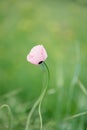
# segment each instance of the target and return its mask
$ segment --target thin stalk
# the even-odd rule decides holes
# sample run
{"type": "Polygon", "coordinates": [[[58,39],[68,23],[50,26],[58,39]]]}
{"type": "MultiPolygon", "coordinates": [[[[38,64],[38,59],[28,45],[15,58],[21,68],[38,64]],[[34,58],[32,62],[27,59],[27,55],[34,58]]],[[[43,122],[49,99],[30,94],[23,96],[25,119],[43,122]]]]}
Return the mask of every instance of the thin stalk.
{"type": "Polygon", "coordinates": [[[71,116],[64,119],[64,121],[69,120],[71,120],[81,116],[87,115],[87,111],[85,112],[79,113],[71,116]]]}
{"type": "MultiPolygon", "coordinates": [[[[47,90],[49,78],[50,78],[50,75],[48,67],[44,61],[42,64],[42,67],[46,70],[47,74],[46,75],[46,85],[42,93],[41,99],[39,105],[38,111],[39,111],[40,122],[41,126],[40,125],[40,130],[42,130],[43,126],[42,118],[41,109],[42,102],[47,90]]],[[[43,87],[44,87],[44,86],[43,85],[43,87]]]]}
{"type": "Polygon", "coordinates": [[[41,108],[42,101],[45,95],[47,89],[48,83],[49,74],[49,70],[45,62],[42,62],[42,64],[40,64],[43,71],[46,72],[47,77],[46,78],[46,83],[45,87],[42,92],[40,96],[35,103],[30,112],[28,116],[25,128],[25,130],[29,130],[29,126],[30,124],[31,118],[34,112],[37,107],[38,106],[39,106],[38,109],[40,120],[40,125],[41,123],[40,130],[42,130],[42,121],[41,108]]]}
{"type": "Polygon", "coordinates": [[[12,115],[10,107],[6,104],[4,104],[0,107],[1,111],[4,107],[5,108],[8,110],[9,121],[8,130],[11,130],[12,128],[12,115]]]}
{"type": "Polygon", "coordinates": [[[40,130],[42,130],[43,126],[42,118],[41,109],[41,105],[42,101],[41,103],[40,101],[38,111],[39,111],[40,123],[41,127],[40,125],[40,130]]]}
{"type": "Polygon", "coordinates": [[[25,130],[30,130],[27,128],[29,128],[31,117],[39,103],[40,102],[40,98],[38,98],[38,99],[35,103],[30,112],[28,116],[25,128],[25,130]]]}
{"type": "Polygon", "coordinates": [[[87,91],[85,87],[79,79],[78,82],[78,83],[83,93],[87,96],[87,91]]]}

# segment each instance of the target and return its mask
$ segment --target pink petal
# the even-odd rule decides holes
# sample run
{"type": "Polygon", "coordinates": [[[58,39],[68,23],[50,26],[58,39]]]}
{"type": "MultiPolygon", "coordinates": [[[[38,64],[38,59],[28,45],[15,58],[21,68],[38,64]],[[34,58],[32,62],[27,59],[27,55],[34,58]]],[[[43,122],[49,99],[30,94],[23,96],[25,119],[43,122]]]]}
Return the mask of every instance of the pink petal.
{"type": "Polygon", "coordinates": [[[27,61],[33,64],[37,65],[41,62],[45,61],[47,57],[47,53],[43,45],[36,45],[38,46],[34,46],[31,50],[29,54],[27,56],[27,61]]]}

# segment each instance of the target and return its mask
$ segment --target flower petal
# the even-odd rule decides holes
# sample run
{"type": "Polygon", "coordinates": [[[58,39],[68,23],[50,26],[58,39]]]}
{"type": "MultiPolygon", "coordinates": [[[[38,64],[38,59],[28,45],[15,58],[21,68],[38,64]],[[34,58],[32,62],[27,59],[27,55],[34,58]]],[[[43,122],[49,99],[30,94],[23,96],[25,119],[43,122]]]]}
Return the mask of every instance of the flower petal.
{"type": "Polygon", "coordinates": [[[27,61],[33,64],[37,65],[41,62],[45,61],[47,57],[47,53],[43,45],[36,45],[38,46],[34,46],[31,50],[29,54],[27,56],[27,61]]]}

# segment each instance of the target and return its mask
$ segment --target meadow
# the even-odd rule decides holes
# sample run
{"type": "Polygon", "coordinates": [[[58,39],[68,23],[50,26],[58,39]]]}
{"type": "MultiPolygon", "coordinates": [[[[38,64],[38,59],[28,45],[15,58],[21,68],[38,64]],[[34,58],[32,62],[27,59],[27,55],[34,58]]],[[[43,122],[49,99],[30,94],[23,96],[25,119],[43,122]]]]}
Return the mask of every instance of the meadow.
{"type": "MultiPolygon", "coordinates": [[[[38,64],[37,66],[30,64],[26,59],[27,55],[33,46],[40,44],[44,45],[48,54],[48,58],[46,60],[50,73],[50,78],[48,88],[42,104],[41,109],[43,121],[43,130],[87,130],[87,1],[83,0],[83,2],[79,0],[45,0],[0,0],[0,130],[25,130],[25,127],[28,115],[33,106],[33,105],[38,98],[41,92],[43,84],[43,72],[38,64]],[[9,115],[6,105],[10,106],[11,115],[9,115]],[[12,116],[11,121],[11,128],[9,128],[9,116],[12,116]]],[[[38,109],[36,109],[32,116],[30,125],[28,130],[40,130],[40,122],[38,113],[38,109]]]]}

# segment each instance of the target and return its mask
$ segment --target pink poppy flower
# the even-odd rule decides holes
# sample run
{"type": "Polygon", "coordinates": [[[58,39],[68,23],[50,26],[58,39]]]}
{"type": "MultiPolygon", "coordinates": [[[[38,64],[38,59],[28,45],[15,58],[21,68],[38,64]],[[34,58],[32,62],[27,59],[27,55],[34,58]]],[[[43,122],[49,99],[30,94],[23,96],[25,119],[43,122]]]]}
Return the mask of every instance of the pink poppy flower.
{"type": "Polygon", "coordinates": [[[38,46],[34,46],[31,50],[30,52],[27,56],[27,61],[31,63],[36,65],[40,64],[44,61],[45,61],[47,57],[47,53],[43,45],[36,45],[38,46]]]}

